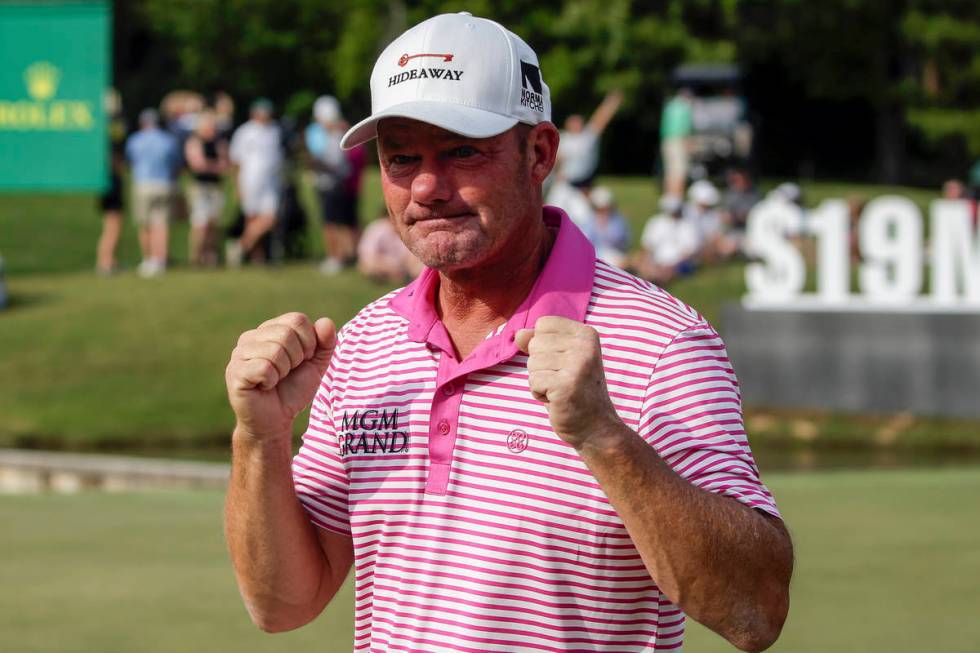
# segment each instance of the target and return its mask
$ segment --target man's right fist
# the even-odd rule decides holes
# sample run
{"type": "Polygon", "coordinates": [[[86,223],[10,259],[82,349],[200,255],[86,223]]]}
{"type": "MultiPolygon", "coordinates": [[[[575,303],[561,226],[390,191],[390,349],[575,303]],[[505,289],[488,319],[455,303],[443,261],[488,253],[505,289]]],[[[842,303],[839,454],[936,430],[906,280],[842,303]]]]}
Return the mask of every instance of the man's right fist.
{"type": "Polygon", "coordinates": [[[254,438],[291,438],[293,422],[297,414],[310,404],[329,363],[336,341],[335,325],[329,318],[320,318],[314,323],[302,313],[288,313],[262,323],[259,327],[241,334],[226,370],[226,382],[230,404],[237,418],[236,431],[241,435],[254,438]]]}

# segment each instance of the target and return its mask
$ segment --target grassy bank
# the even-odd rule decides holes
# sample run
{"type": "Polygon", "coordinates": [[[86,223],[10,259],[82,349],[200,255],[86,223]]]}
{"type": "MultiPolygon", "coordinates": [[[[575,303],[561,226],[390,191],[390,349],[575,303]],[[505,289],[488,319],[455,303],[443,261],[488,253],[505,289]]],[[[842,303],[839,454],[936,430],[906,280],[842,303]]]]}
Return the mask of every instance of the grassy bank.
{"type": "MultiPolygon", "coordinates": [[[[88,450],[152,450],[163,453],[224,446],[232,419],[224,399],[223,368],[239,333],[273,315],[293,309],[345,322],[363,305],[389,290],[349,272],[328,279],[316,273],[315,259],[278,268],[204,271],[181,268],[187,225],[176,224],[172,240],[177,267],[162,278],[142,281],[131,270],[107,279],[90,273],[100,221],[93,197],[68,195],[0,196],[0,252],[5,257],[11,306],[0,317],[0,446],[25,446],[88,450]]],[[[980,448],[980,431],[975,422],[888,416],[853,416],[829,413],[775,412],[749,408],[746,417],[755,443],[773,445],[794,454],[818,446],[868,446],[887,449],[907,447],[980,448]]],[[[736,299],[744,292],[743,271],[738,264],[705,270],[670,289],[719,326],[722,302],[736,299]]],[[[655,186],[648,178],[607,179],[637,233],[656,203],[655,186]]],[[[901,192],[925,207],[932,194],[922,190],[812,183],[805,188],[809,201],[860,194],[868,197],[887,192],[901,192]]],[[[376,174],[367,178],[362,217],[375,215],[381,203],[376,174]]],[[[130,266],[137,261],[135,235],[128,224],[119,257],[130,266]]],[[[315,206],[310,204],[309,248],[318,257],[319,247],[315,206]]]]}
{"type": "MultiPolygon", "coordinates": [[[[4,650],[47,653],[193,651],[259,651],[311,650],[338,653],[351,650],[351,593],[349,585],[326,614],[300,631],[270,637],[250,626],[236,592],[220,529],[221,497],[216,493],[164,493],[156,494],[0,497],[0,522],[18,525],[5,533],[0,565],[5,590],[0,593],[0,641],[4,650]]],[[[975,497],[980,493],[980,469],[947,471],[774,474],[767,477],[795,539],[797,556],[790,615],[775,653],[866,652],[911,653],[924,650],[963,653],[976,650],[980,626],[975,614],[980,598],[980,549],[975,497]]],[[[691,623],[686,650],[707,653],[736,650],[700,626],[691,623]]]]}

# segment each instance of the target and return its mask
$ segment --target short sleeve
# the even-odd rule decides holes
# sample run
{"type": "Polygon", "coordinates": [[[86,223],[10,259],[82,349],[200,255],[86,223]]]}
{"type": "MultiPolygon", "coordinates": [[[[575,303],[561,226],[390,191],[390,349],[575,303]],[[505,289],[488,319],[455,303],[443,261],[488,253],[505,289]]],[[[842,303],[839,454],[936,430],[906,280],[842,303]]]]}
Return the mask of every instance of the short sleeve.
{"type": "Polygon", "coordinates": [[[349,479],[341,456],[334,426],[331,404],[332,369],[328,369],[311,407],[309,424],[303,438],[302,445],[293,460],[292,468],[295,491],[313,523],[322,528],[341,534],[347,535],[351,534],[348,506],[349,479]]]}
{"type": "Polygon", "coordinates": [[[738,382],[721,338],[708,324],[702,322],[678,333],[662,353],[651,376],[641,411],[639,433],[678,474],[701,489],[733,498],[749,506],[780,517],[773,496],[763,483],[751,452],[743,423],[738,382]]]}

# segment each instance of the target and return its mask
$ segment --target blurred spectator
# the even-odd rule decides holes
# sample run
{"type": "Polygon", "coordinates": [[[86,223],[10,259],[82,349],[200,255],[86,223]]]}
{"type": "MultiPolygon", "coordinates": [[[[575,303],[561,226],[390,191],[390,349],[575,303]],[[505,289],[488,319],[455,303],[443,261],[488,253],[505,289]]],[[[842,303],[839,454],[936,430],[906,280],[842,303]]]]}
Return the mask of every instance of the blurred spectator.
{"type": "Polygon", "coordinates": [[[744,233],[749,212],[761,200],[761,196],[754,185],[750,173],[745,168],[732,168],[726,176],[727,187],[722,202],[722,211],[727,222],[734,231],[744,233]]]}
{"type": "Polygon", "coordinates": [[[182,145],[186,139],[194,130],[198,114],[205,109],[205,102],[203,96],[196,92],[185,90],[176,90],[167,94],[161,102],[161,109],[166,129],[176,135],[182,145]]]}
{"type": "Polygon", "coordinates": [[[590,198],[593,209],[591,220],[587,222],[583,231],[595,248],[597,257],[619,267],[624,267],[629,246],[629,228],[628,223],[624,216],[617,210],[612,192],[604,186],[597,186],[590,192],[590,198]]]}
{"type": "MultiPolygon", "coordinates": [[[[345,151],[350,168],[350,173],[344,185],[349,197],[349,199],[356,226],[359,213],[359,204],[364,170],[367,163],[368,155],[367,147],[363,144],[359,144],[345,151]]],[[[349,129],[350,125],[346,121],[341,124],[345,132],[349,129]]]]}
{"type": "Polygon", "coordinates": [[[230,159],[236,173],[236,184],[240,207],[245,217],[245,225],[241,238],[227,243],[226,258],[229,266],[234,267],[240,265],[244,255],[248,255],[256,262],[266,259],[264,249],[257,246],[265,235],[275,226],[281,195],[283,156],[280,128],[273,119],[273,105],[268,99],[260,98],[251,105],[251,118],[234,132],[230,146],[230,159]]]}
{"type": "Polygon", "coordinates": [[[664,105],[661,120],[661,150],[664,179],[664,194],[682,198],[686,184],[690,162],[690,139],[693,123],[692,92],[687,88],[681,90],[664,105]]]}
{"type": "Polygon", "coordinates": [[[235,116],[234,118],[235,106],[234,101],[230,95],[222,90],[214,94],[213,104],[213,108],[218,134],[226,140],[230,140],[234,130],[235,116]]]}
{"type": "Polygon", "coordinates": [[[99,200],[103,216],[102,230],[97,247],[96,273],[102,275],[110,275],[118,268],[115,255],[123,225],[123,185],[122,178],[126,166],[125,148],[127,128],[123,115],[120,96],[115,89],[111,89],[106,95],[106,113],[109,117],[108,129],[110,145],[110,186],[99,200]]]}
{"type": "Polygon", "coordinates": [[[774,188],[767,196],[768,197],[781,199],[802,208],[803,202],[803,195],[801,187],[797,184],[793,182],[783,182],[774,188]]]}
{"type": "Polygon", "coordinates": [[[358,268],[361,273],[377,282],[402,284],[415,277],[423,267],[420,261],[412,255],[397,233],[389,216],[386,211],[368,225],[363,234],[358,245],[358,268]]]}
{"type": "Polygon", "coordinates": [[[319,269],[324,274],[336,274],[346,265],[353,263],[355,255],[357,219],[356,210],[356,197],[349,192],[347,182],[352,173],[351,162],[339,145],[345,130],[345,125],[339,103],[333,96],[326,95],[318,98],[313,106],[314,122],[307,127],[305,134],[306,147],[311,157],[311,166],[314,172],[314,186],[319,198],[323,225],[322,232],[324,249],[326,256],[319,269]]]}
{"type": "Polygon", "coordinates": [[[217,263],[217,230],[225,205],[225,195],[222,177],[228,169],[228,143],[218,132],[215,114],[206,111],[199,114],[195,130],[185,142],[184,154],[193,179],[189,189],[190,216],[189,257],[191,265],[214,267],[217,263]]]}
{"type": "Polygon", "coordinates": [[[288,258],[297,259],[305,258],[306,249],[307,219],[306,212],[299,198],[299,185],[296,181],[305,162],[305,149],[302,136],[298,129],[298,123],[293,117],[286,115],[280,120],[280,129],[283,158],[282,191],[274,229],[266,241],[269,257],[272,261],[280,262],[288,258]]]}
{"type": "Polygon", "coordinates": [[[650,218],[645,225],[641,238],[641,250],[634,258],[632,266],[636,274],[660,286],[664,286],[680,275],[689,274],[694,270],[695,260],[701,245],[700,235],[695,225],[681,217],[683,204],[679,197],[665,195],[660,198],[660,213],[650,218]]]}
{"type": "Polygon", "coordinates": [[[562,208],[577,226],[582,230],[593,219],[592,215],[593,211],[587,192],[586,192],[569,184],[560,178],[556,178],[547,193],[546,204],[562,208]]]}
{"type": "Polygon", "coordinates": [[[958,179],[949,179],[942,184],[942,199],[967,199],[968,195],[966,187],[962,181],[958,179]]]}
{"type": "Polygon", "coordinates": [[[557,161],[558,178],[576,188],[587,189],[591,186],[597,172],[599,160],[599,138],[621,105],[623,97],[621,92],[617,90],[607,95],[593,113],[588,122],[579,114],[570,115],[565,122],[565,130],[561,132],[557,161]]]}
{"type": "Polygon", "coordinates": [[[730,232],[722,214],[717,208],[720,198],[717,188],[708,180],[699,180],[692,184],[688,190],[688,200],[683,209],[683,219],[691,224],[698,230],[701,243],[700,257],[709,263],[730,258],[738,251],[738,239],[730,232]]]}
{"type": "Polygon", "coordinates": [[[154,109],[144,109],[139,116],[140,129],[127,140],[125,148],[126,157],[132,169],[132,212],[138,228],[142,259],[138,273],[145,277],[157,276],[165,271],[168,251],[169,225],[172,214],[176,176],[180,163],[180,152],[176,138],[159,127],[159,116],[154,109]]]}
{"type": "Polygon", "coordinates": [[[960,179],[951,179],[946,181],[942,187],[942,199],[961,199],[969,201],[970,218],[973,224],[977,224],[978,212],[978,190],[980,190],[980,161],[978,161],[970,171],[970,181],[972,188],[968,188],[960,179]]]}

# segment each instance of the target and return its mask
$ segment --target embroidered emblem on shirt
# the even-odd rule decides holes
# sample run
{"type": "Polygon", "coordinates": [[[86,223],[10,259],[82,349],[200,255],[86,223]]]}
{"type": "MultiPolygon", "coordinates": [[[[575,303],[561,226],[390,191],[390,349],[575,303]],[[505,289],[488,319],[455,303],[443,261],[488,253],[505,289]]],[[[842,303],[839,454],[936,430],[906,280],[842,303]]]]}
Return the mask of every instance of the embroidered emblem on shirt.
{"type": "Polygon", "coordinates": [[[344,412],[342,419],[342,429],[338,435],[341,456],[360,454],[388,454],[405,452],[408,448],[408,431],[398,430],[398,409],[386,410],[368,409],[359,411],[344,412]]]}
{"type": "Polygon", "coordinates": [[[525,431],[518,429],[511,431],[507,438],[507,446],[510,451],[514,453],[521,453],[527,449],[529,437],[525,431]]]}

